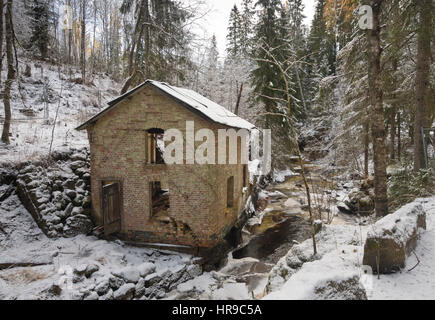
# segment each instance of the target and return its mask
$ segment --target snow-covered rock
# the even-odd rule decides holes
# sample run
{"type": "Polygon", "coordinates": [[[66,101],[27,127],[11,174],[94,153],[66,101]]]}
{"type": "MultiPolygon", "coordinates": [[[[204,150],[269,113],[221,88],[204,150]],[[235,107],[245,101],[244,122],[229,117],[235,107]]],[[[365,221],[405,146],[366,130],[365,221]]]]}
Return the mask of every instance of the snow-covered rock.
{"type": "Polygon", "coordinates": [[[363,264],[371,266],[373,270],[386,274],[396,272],[405,267],[407,256],[416,248],[421,230],[426,230],[426,213],[421,204],[417,203],[412,203],[405,206],[393,214],[389,215],[378,221],[368,233],[365,247],[363,264]]]}
{"type": "Polygon", "coordinates": [[[246,284],[242,283],[225,283],[222,288],[221,288],[217,290],[213,293],[213,300],[247,300],[251,299],[246,284]]]}
{"type": "Polygon", "coordinates": [[[131,283],[121,286],[117,291],[114,292],[114,299],[117,300],[130,300],[133,298],[135,290],[135,285],[131,283]]]}
{"type": "Polygon", "coordinates": [[[342,247],[338,250],[335,250],[325,255],[322,259],[306,263],[286,281],[282,288],[277,291],[272,293],[265,297],[266,300],[363,300],[367,299],[365,289],[360,282],[360,270],[358,267],[358,252],[355,252],[353,247],[342,247]]]}
{"type": "Polygon", "coordinates": [[[138,267],[138,271],[139,271],[141,277],[145,277],[155,272],[156,268],[156,266],[152,263],[144,263],[138,267]]]}
{"type": "Polygon", "coordinates": [[[123,279],[124,281],[128,283],[132,283],[136,284],[140,279],[141,276],[139,270],[136,268],[132,267],[129,267],[125,268],[115,272],[112,272],[112,274],[118,277],[123,279]]]}

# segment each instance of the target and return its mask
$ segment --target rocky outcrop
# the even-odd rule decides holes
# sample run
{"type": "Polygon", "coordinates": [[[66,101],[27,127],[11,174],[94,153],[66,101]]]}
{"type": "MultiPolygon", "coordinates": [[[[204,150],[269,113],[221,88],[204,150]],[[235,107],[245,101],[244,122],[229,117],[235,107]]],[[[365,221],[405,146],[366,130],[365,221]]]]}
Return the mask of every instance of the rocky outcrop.
{"type": "MultiPolygon", "coordinates": [[[[134,266],[130,266],[108,273],[105,271],[100,271],[100,267],[96,264],[86,265],[80,265],[73,270],[73,288],[77,288],[73,294],[73,298],[77,300],[135,300],[162,299],[166,297],[167,293],[176,288],[181,284],[191,280],[202,274],[201,266],[189,262],[175,267],[158,270],[156,265],[150,262],[134,266]]],[[[51,290],[51,294],[57,296],[61,296],[62,290],[62,286],[57,283],[54,283],[51,290]]]]}
{"type": "MultiPolygon", "coordinates": [[[[369,179],[362,181],[359,187],[351,190],[347,197],[345,201],[338,204],[337,206],[340,211],[347,214],[357,214],[363,216],[367,216],[371,215],[374,211],[375,207],[374,200],[375,197],[374,192],[374,178],[369,178],[369,179]]],[[[344,188],[346,189],[346,185],[344,188]]]]}
{"type": "Polygon", "coordinates": [[[420,231],[426,229],[426,214],[421,204],[412,203],[404,207],[395,213],[383,218],[374,225],[372,230],[368,232],[367,239],[364,250],[364,257],[363,264],[369,266],[376,272],[383,274],[388,274],[397,272],[406,266],[406,259],[412,252],[416,248],[420,233],[420,231]]]}
{"type": "Polygon", "coordinates": [[[72,149],[61,152],[56,152],[48,162],[32,163],[26,163],[18,173],[16,185],[21,202],[32,215],[45,234],[51,238],[60,237],[74,237],[80,234],[89,234],[93,228],[91,217],[90,179],[89,166],[90,155],[87,149],[72,149]]]}
{"type": "Polygon", "coordinates": [[[360,278],[355,276],[348,279],[342,280],[334,280],[328,281],[323,285],[319,286],[314,290],[315,294],[316,300],[347,300],[345,301],[353,300],[357,301],[364,300],[368,300],[366,290],[361,283],[360,278]]]}

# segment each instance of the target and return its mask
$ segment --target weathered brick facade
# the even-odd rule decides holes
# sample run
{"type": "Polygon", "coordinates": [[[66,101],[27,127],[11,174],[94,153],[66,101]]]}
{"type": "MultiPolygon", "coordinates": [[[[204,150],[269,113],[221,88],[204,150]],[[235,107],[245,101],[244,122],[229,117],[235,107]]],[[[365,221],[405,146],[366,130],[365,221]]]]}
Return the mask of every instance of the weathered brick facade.
{"type": "Polygon", "coordinates": [[[195,121],[195,132],[203,128],[212,129],[215,133],[217,143],[218,129],[229,129],[192,112],[176,101],[165,95],[153,87],[148,85],[127,97],[91,126],[87,127],[91,150],[91,177],[93,210],[97,223],[103,224],[101,197],[103,181],[119,181],[121,198],[121,235],[132,241],[183,245],[195,247],[211,248],[218,244],[229,231],[243,209],[246,198],[243,191],[248,169],[243,165],[148,165],[146,161],[146,131],[152,128],[159,128],[165,130],[177,128],[186,136],[186,121],[195,121]],[[170,223],[161,222],[152,217],[150,205],[150,184],[154,181],[160,181],[170,188],[170,223]],[[227,179],[234,176],[234,205],[227,209],[227,179]]]}

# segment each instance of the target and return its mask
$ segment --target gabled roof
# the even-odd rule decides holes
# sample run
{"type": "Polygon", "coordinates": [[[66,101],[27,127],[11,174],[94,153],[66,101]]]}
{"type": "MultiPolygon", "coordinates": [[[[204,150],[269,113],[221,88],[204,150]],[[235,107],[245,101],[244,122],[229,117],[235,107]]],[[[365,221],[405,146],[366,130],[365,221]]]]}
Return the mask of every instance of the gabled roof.
{"type": "Polygon", "coordinates": [[[191,90],[172,86],[166,83],[148,80],[142,84],[114,100],[108,103],[109,107],[105,109],[78,127],[76,130],[82,130],[95,123],[109,111],[116,107],[121,101],[130,96],[149,84],[170,98],[176,101],[191,111],[212,122],[233,128],[252,130],[256,126],[241,118],[229,111],[225,108],[197,93],[191,90]]]}

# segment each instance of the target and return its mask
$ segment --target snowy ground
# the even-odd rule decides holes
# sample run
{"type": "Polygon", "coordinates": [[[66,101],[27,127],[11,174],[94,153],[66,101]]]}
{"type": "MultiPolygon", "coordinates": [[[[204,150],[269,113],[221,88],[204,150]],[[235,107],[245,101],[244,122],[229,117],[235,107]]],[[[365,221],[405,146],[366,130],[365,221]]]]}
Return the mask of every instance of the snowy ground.
{"type": "Polygon", "coordinates": [[[369,295],[369,299],[376,300],[381,300],[385,299],[392,300],[406,300],[410,299],[429,300],[435,299],[435,206],[435,197],[428,199],[424,206],[427,213],[427,230],[423,233],[416,250],[416,254],[421,263],[413,270],[408,272],[419,262],[415,256],[411,256],[407,261],[407,266],[402,273],[388,276],[381,276],[381,280],[373,279],[373,289],[369,295]]]}
{"type": "Polygon", "coordinates": [[[23,208],[17,196],[13,195],[0,204],[0,264],[42,264],[37,267],[24,267],[20,268],[12,267],[0,271],[0,300],[7,299],[47,299],[54,298],[47,293],[51,286],[64,278],[67,287],[72,270],[88,265],[97,265],[99,269],[87,283],[72,284],[71,288],[66,287],[60,298],[65,299],[77,298],[84,293],[86,288],[92,285],[92,281],[97,283],[111,276],[112,272],[118,272],[128,267],[140,266],[146,263],[154,263],[157,273],[164,273],[166,269],[172,272],[185,266],[193,264],[194,258],[189,255],[179,254],[162,251],[138,248],[127,246],[120,242],[110,242],[99,240],[94,237],[79,236],[71,239],[62,238],[55,240],[47,238],[40,230],[29,213],[23,208]]]}
{"type": "Polygon", "coordinates": [[[435,264],[435,197],[431,198],[416,200],[416,203],[422,203],[427,215],[427,230],[422,235],[415,252],[420,262],[420,264],[415,256],[408,257],[406,268],[400,273],[392,275],[382,275],[379,280],[377,275],[365,275],[366,268],[362,266],[365,240],[371,225],[360,226],[356,225],[338,225],[326,226],[318,236],[318,243],[319,257],[315,261],[303,263],[302,267],[295,271],[288,266],[298,265],[303,260],[309,261],[313,251],[311,239],[295,247],[291,253],[281,260],[271,273],[270,284],[272,291],[265,299],[293,300],[318,299],[347,299],[346,293],[339,295],[323,295],[315,292],[317,288],[324,286],[331,281],[341,281],[355,277],[365,289],[368,300],[384,300],[435,299],[435,272],[433,268],[435,264]]]}
{"type": "MultiPolygon", "coordinates": [[[[0,145],[0,162],[31,160],[42,154],[48,154],[53,130],[54,119],[59,106],[59,111],[55,127],[53,145],[53,150],[64,147],[82,147],[88,145],[86,132],[76,132],[75,128],[97,112],[106,107],[106,104],[118,95],[119,84],[103,75],[95,75],[89,85],[83,85],[70,81],[80,77],[79,73],[66,77],[67,72],[45,63],[39,63],[43,68],[43,73],[37,63],[28,63],[32,68],[32,76],[28,78],[23,75],[25,63],[23,60],[20,69],[20,90],[18,90],[18,81],[13,82],[11,105],[12,110],[11,139],[11,146],[0,145]],[[34,112],[33,116],[29,116],[22,112],[29,109],[34,112]],[[46,115],[46,110],[48,110],[48,119],[46,115]]],[[[4,111],[1,107],[0,114],[0,124],[4,118],[4,111]]]]}

